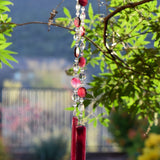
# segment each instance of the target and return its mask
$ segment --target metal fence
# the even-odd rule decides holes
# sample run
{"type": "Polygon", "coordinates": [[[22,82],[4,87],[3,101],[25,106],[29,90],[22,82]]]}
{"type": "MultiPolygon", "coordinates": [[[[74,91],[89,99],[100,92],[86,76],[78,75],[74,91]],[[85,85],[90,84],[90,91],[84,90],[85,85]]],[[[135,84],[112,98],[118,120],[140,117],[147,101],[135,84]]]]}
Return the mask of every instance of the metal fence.
{"type": "MultiPolygon", "coordinates": [[[[66,89],[20,89],[12,88],[14,89],[3,88],[2,91],[2,135],[7,145],[13,147],[25,147],[33,145],[37,140],[42,139],[52,134],[65,136],[66,138],[70,139],[71,131],[71,124],[72,112],[66,111],[65,108],[70,107],[72,103],[71,98],[71,91],[66,89]]],[[[106,128],[100,125],[98,125],[95,129],[92,124],[87,125],[87,146],[88,150],[95,151],[105,149],[110,149],[111,145],[106,142],[109,136],[106,128]]]]}

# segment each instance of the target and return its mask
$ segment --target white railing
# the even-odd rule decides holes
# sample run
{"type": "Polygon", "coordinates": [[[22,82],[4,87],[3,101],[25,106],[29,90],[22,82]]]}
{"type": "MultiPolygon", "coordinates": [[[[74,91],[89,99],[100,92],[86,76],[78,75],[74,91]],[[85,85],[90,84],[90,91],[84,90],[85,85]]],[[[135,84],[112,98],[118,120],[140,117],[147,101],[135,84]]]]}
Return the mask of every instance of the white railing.
{"type": "MultiPolygon", "coordinates": [[[[72,105],[71,96],[71,91],[66,89],[17,89],[15,88],[11,89],[7,89],[3,88],[2,91],[2,135],[5,142],[8,146],[15,147],[25,147],[33,145],[38,139],[44,138],[51,134],[58,135],[63,135],[69,139],[70,139],[71,129],[71,124],[72,112],[64,110],[72,105]]],[[[99,125],[95,129],[91,123],[87,127],[87,146],[88,150],[95,151],[101,150],[104,147],[107,151],[112,146],[106,142],[109,137],[106,127],[99,125]]]]}

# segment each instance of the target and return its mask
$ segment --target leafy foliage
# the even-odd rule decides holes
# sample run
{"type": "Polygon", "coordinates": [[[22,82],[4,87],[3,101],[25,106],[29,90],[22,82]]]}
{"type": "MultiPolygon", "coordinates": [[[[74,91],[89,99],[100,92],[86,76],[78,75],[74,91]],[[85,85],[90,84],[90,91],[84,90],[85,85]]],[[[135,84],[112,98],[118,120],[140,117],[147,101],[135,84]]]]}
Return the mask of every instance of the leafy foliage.
{"type": "Polygon", "coordinates": [[[10,12],[10,8],[9,10],[8,5],[12,5],[13,4],[9,1],[1,0],[0,3],[0,68],[2,68],[2,63],[3,63],[7,65],[12,68],[12,66],[9,61],[12,61],[17,62],[17,60],[13,58],[14,57],[10,55],[12,54],[16,54],[15,52],[7,50],[6,48],[12,44],[12,43],[7,42],[6,36],[11,36],[11,33],[14,26],[13,24],[7,24],[7,25],[3,23],[7,23],[11,22],[11,19],[6,12],[10,12]]]}
{"type": "MultiPolygon", "coordinates": [[[[90,84],[91,87],[90,90],[93,94],[94,100],[93,105],[95,107],[101,104],[106,108],[106,113],[109,114],[113,106],[117,111],[119,107],[122,108],[133,115],[133,116],[138,115],[142,118],[147,116],[149,120],[153,120],[153,116],[155,112],[160,112],[159,108],[160,108],[159,96],[160,90],[159,86],[160,78],[160,72],[159,68],[160,60],[160,49],[158,36],[159,20],[160,19],[159,15],[160,7],[156,7],[157,5],[156,1],[153,1],[138,7],[134,9],[127,9],[119,13],[118,12],[118,16],[114,17],[110,20],[107,33],[108,33],[107,41],[109,48],[114,50],[120,58],[122,58],[129,66],[123,65],[120,61],[116,62],[108,58],[101,52],[97,52],[97,48],[92,48],[90,43],[88,44],[88,48],[85,53],[89,63],[93,66],[98,65],[101,71],[98,76],[93,76],[93,80],[90,84]],[[151,42],[151,36],[155,40],[151,42]]],[[[102,35],[103,23],[100,22],[98,15],[96,15],[91,19],[87,20],[90,27],[87,28],[87,36],[93,40],[96,44],[104,50],[102,35]]],[[[112,0],[110,6],[116,5],[112,0]]]]}
{"type": "MultiPolygon", "coordinates": [[[[147,119],[139,120],[138,121],[137,117],[132,117],[126,112],[122,110],[120,110],[117,112],[116,113],[113,109],[110,115],[111,125],[109,125],[108,129],[111,134],[112,134],[113,138],[114,141],[118,143],[121,149],[126,152],[129,157],[129,160],[133,160],[137,159],[138,154],[141,153],[144,146],[144,141],[147,137],[145,133],[147,129],[148,125],[148,123],[147,119]]],[[[152,126],[152,128],[151,132],[155,133],[159,133],[159,126],[152,126]]]]}
{"type": "MultiPolygon", "coordinates": [[[[157,1],[153,1],[138,6],[134,8],[128,8],[120,12],[110,19],[107,32],[107,47],[115,52],[123,61],[114,58],[106,52],[106,49],[103,43],[103,30],[104,26],[103,19],[99,14],[94,15],[94,12],[91,4],[89,4],[88,11],[88,19],[85,20],[86,24],[85,28],[87,33],[86,35],[89,39],[86,44],[87,47],[84,53],[88,63],[93,67],[99,66],[101,72],[97,75],[93,75],[93,81],[89,83],[90,87],[89,91],[92,96],[92,101],[86,98],[86,104],[93,104],[93,108],[104,106],[106,116],[103,115],[101,118],[105,117],[109,114],[113,107],[117,110],[121,108],[133,116],[138,115],[139,118],[143,118],[147,117],[149,121],[153,121],[155,112],[160,112],[160,88],[159,84],[160,80],[160,43],[159,34],[160,24],[160,6],[157,5],[157,1]]],[[[111,0],[107,8],[108,12],[113,12],[118,7],[126,4],[123,0],[117,1],[111,0]]],[[[90,121],[97,121],[97,117],[90,121]]],[[[135,0],[131,2],[138,2],[135,0]]],[[[73,41],[72,48],[74,45],[73,41]]]]}

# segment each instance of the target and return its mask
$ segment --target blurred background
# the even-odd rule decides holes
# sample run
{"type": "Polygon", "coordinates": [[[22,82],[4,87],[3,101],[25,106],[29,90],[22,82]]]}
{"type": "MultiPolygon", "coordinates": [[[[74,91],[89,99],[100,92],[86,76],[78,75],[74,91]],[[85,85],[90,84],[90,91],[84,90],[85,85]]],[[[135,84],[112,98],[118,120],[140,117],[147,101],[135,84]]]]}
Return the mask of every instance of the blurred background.
{"type": "MultiPolygon", "coordinates": [[[[74,61],[73,50],[70,46],[71,46],[73,38],[67,30],[56,27],[51,27],[51,31],[48,33],[48,25],[38,24],[32,24],[14,28],[12,35],[8,40],[14,43],[8,49],[19,53],[14,57],[18,60],[19,64],[12,63],[15,69],[11,69],[5,66],[0,71],[0,96],[1,112],[3,116],[1,114],[1,132],[5,145],[12,155],[16,160],[23,159],[33,152],[42,160],[48,160],[52,157],[52,160],[57,155],[60,160],[65,154],[68,159],[70,155],[71,119],[72,117],[72,112],[64,110],[68,107],[71,107],[72,103],[71,97],[72,93],[72,89],[70,83],[71,77],[66,75],[65,70],[71,67],[74,61]],[[54,156],[49,154],[54,151],[54,156]],[[51,155],[47,159],[47,155],[51,155]],[[20,156],[25,154],[25,156],[20,156]]],[[[14,23],[20,23],[36,21],[47,22],[51,11],[59,5],[60,1],[54,0],[11,0],[15,5],[10,7],[11,11],[10,15],[14,23]]],[[[91,124],[87,126],[87,152],[101,152],[113,150],[113,147],[108,140],[109,134],[106,128],[98,124],[97,129],[91,124]]],[[[60,17],[65,16],[63,12],[63,7],[68,8],[71,13],[72,17],[75,17],[75,2],[73,1],[64,0],[64,1],[59,8],[57,8],[58,13],[56,17],[60,17]]],[[[92,74],[96,74],[96,69],[92,70],[90,66],[89,66],[86,72],[88,81],[92,78],[92,74]]],[[[95,14],[99,11],[98,1],[93,4],[95,14]]],[[[96,112],[101,112],[100,110],[96,112]]]]}
{"type": "MultiPolygon", "coordinates": [[[[71,124],[72,112],[64,110],[68,107],[71,107],[72,103],[71,97],[72,93],[72,89],[70,83],[71,77],[66,75],[65,70],[70,68],[74,62],[73,50],[71,46],[73,38],[67,30],[56,27],[51,27],[51,31],[48,33],[48,26],[40,24],[32,24],[14,28],[12,35],[8,40],[13,43],[8,49],[19,53],[14,56],[20,63],[12,63],[14,69],[4,66],[0,73],[0,132],[1,136],[0,143],[0,160],[69,160],[70,154],[71,124]]],[[[110,160],[126,160],[129,154],[132,158],[129,160],[135,160],[135,158],[141,151],[144,145],[144,132],[148,126],[147,120],[140,121],[133,119],[124,111],[117,113],[113,111],[110,116],[111,124],[108,128],[98,124],[96,128],[91,124],[87,124],[87,160],[105,159],[110,160]]],[[[15,5],[10,7],[12,20],[15,23],[20,23],[36,21],[47,22],[51,12],[60,2],[60,0],[11,0],[15,5]]],[[[75,1],[65,0],[57,10],[56,18],[64,16],[63,7],[68,8],[71,13],[72,17],[75,17],[75,1]]],[[[105,12],[105,6],[99,4],[99,0],[94,0],[93,6],[94,13],[105,12]]],[[[92,79],[92,74],[96,74],[99,69],[88,66],[86,73],[88,82],[92,79]]],[[[102,113],[103,107],[96,110],[95,114],[102,113]]],[[[155,128],[151,131],[158,133],[160,132],[159,127],[155,128]]],[[[91,108],[87,107],[87,112],[91,113],[91,108]]]]}

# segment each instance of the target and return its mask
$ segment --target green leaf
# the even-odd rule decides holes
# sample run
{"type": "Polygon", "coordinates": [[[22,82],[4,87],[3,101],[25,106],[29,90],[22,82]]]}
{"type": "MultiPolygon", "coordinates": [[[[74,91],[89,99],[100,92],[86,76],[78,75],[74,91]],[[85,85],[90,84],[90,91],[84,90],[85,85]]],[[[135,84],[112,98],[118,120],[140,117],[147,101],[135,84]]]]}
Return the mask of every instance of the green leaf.
{"type": "Polygon", "coordinates": [[[0,45],[0,50],[2,50],[6,48],[12,44],[13,43],[4,43],[0,45]]]}
{"type": "Polygon", "coordinates": [[[10,12],[10,9],[6,6],[4,6],[0,4],[0,10],[3,12],[10,12]]]}
{"type": "Polygon", "coordinates": [[[1,57],[0,56],[1,61],[5,64],[11,68],[13,68],[13,67],[5,58],[1,57]]]}
{"type": "Polygon", "coordinates": [[[101,72],[104,72],[105,64],[104,60],[103,60],[100,62],[100,66],[101,72]]]}
{"type": "Polygon", "coordinates": [[[9,1],[5,1],[1,0],[0,3],[0,5],[13,5],[13,3],[9,1]]]}
{"type": "Polygon", "coordinates": [[[56,23],[58,21],[62,22],[67,20],[67,18],[65,18],[59,17],[61,18],[56,18],[56,23]]]}
{"type": "Polygon", "coordinates": [[[65,14],[68,18],[72,18],[71,17],[69,10],[65,7],[64,6],[63,10],[65,14]]]}
{"type": "Polygon", "coordinates": [[[73,41],[71,45],[71,47],[72,49],[75,45],[76,41],[73,41]]]}
{"type": "Polygon", "coordinates": [[[96,129],[97,123],[97,119],[95,119],[93,123],[93,125],[96,129]]]}
{"type": "Polygon", "coordinates": [[[69,107],[65,108],[65,110],[70,111],[74,111],[74,107],[69,107]]]}
{"type": "Polygon", "coordinates": [[[10,55],[8,54],[3,55],[4,58],[15,62],[18,63],[18,61],[10,55]]]}
{"type": "Polygon", "coordinates": [[[92,4],[90,2],[88,10],[88,14],[90,19],[93,19],[93,11],[92,4]]]}

